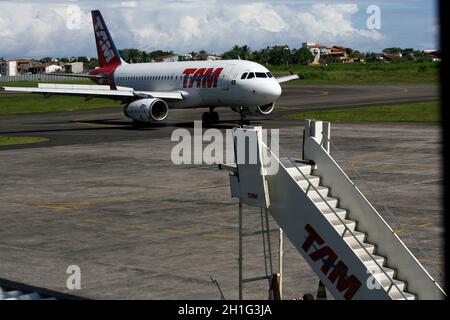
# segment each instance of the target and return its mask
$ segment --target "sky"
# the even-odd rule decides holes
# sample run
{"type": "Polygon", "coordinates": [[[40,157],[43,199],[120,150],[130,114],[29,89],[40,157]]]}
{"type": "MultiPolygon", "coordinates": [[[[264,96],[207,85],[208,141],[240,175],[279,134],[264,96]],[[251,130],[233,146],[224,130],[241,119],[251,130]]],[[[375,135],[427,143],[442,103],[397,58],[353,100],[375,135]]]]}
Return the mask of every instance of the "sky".
{"type": "Polygon", "coordinates": [[[303,42],[313,42],[328,45],[340,45],[365,52],[370,51],[378,52],[387,47],[426,49],[439,49],[439,31],[438,2],[434,0],[337,0],[333,1],[287,0],[260,1],[256,0],[136,0],[132,1],[114,0],[105,1],[83,0],[70,0],[62,1],[50,0],[6,1],[0,0],[0,57],[9,58],[27,57],[31,58],[73,56],[96,56],[90,10],[100,9],[116,45],[119,49],[132,48],[149,51],[161,49],[181,54],[199,50],[220,54],[234,46],[248,44],[253,51],[269,46],[286,44],[293,48],[301,47],[303,42]]]}

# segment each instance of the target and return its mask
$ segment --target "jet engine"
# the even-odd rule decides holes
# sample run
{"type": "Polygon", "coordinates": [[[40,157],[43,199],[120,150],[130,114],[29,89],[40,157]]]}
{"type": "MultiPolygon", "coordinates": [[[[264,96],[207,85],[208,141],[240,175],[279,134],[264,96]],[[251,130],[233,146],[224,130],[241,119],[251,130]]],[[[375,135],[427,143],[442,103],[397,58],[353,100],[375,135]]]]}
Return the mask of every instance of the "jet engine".
{"type": "Polygon", "coordinates": [[[144,99],[140,99],[132,102],[127,105],[123,109],[125,116],[139,122],[149,122],[162,121],[167,117],[169,109],[167,103],[163,100],[155,98],[148,98],[144,99]]]}

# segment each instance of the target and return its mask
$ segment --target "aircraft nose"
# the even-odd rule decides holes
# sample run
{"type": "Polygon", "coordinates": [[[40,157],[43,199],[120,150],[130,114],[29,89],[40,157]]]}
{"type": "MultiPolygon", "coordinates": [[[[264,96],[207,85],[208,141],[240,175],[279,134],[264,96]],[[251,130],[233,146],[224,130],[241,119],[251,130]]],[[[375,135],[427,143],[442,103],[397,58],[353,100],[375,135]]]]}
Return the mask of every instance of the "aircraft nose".
{"type": "Polygon", "coordinates": [[[270,83],[270,85],[265,88],[265,95],[274,100],[271,101],[274,101],[279,98],[282,92],[281,86],[280,86],[278,82],[274,81],[275,82],[270,83]]]}

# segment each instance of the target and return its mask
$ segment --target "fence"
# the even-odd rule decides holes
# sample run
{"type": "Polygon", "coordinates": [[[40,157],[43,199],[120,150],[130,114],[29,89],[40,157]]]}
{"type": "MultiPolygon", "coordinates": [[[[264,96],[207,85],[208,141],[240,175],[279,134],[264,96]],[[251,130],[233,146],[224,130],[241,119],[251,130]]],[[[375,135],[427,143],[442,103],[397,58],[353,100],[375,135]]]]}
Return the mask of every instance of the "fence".
{"type": "Polygon", "coordinates": [[[26,81],[47,81],[68,80],[80,80],[83,78],[72,76],[67,76],[48,74],[25,74],[27,75],[11,76],[0,76],[0,82],[5,82],[26,81]]]}

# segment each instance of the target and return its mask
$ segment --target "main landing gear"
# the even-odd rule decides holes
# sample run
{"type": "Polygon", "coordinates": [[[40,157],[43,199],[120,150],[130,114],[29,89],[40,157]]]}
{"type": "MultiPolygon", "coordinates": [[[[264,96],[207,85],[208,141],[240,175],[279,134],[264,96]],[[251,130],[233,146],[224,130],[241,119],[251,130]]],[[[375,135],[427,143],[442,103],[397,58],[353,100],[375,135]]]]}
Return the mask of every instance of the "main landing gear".
{"type": "Polygon", "coordinates": [[[204,126],[208,126],[212,124],[215,124],[219,122],[219,115],[218,113],[214,111],[214,108],[210,108],[209,112],[204,112],[202,116],[202,121],[204,126]]]}

